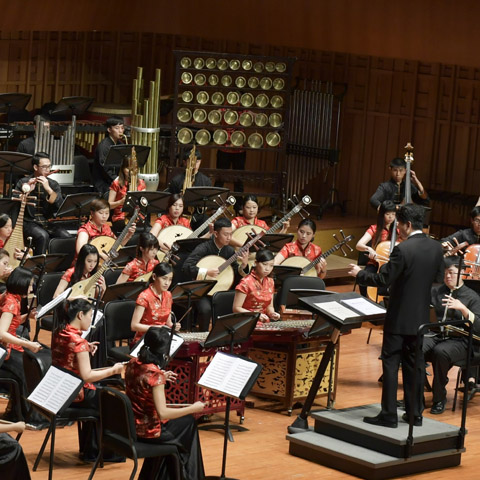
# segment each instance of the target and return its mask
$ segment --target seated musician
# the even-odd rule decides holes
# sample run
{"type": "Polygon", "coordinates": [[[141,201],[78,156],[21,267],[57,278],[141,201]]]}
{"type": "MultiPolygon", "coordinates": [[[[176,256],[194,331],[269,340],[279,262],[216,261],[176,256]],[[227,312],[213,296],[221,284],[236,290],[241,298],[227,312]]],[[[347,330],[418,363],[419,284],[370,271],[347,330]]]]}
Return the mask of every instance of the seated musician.
{"type": "Polygon", "coordinates": [[[154,268],[159,262],[157,258],[159,247],[158,239],[152,233],[143,232],[139,237],[137,247],[136,258],[127,264],[118,278],[116,283],[132,282],[142,275],[152,272],[154,268]]]}
{"type": "Polygon", "coordinates": [[[123,144],[122,140],[124,137],[124,123],[122,118],[118,117],[110,117],[105,124],[108,134],[97,146],[95,153],[92,174],[93,183],[97,191],[101,193],[102,195],[108,191],[112,182],[116,175],[114,167],[105,167],[105,162],[111,146],[123,144]]]}
{"type": "MultiPolygon", "coordinates": [[[[98,391],[94,383],[113,375],[121,374],[125,366],[120,362],[110,367],[95,369],[91,369],[90,355],[94,355],[97,349],[97,342],[89,342],[82,337],[82,332],[87,331],[92,322],[93,308],[90,302],[84,298],[78,297],[67,301],[58,309],[61,313],[60,324],[54,332],[52,340],[52,365],[66,369],[78,376],[85,382],[77,397],[70,406],[76,408],[84,408],[98,410],[98,391]]],[[[83,459],[90,460],[95,459],[98,453],[98,449],[93,439],[95,428],[87,423],[79,434],[79,444],[83,459]]]]}
{"type": "MultiPolygon", "coordinates": [[[[160,326],[165,325],[171,328],[173,324],[171,319],[172,299],[172,293],[168,290],[172,282],[173,274],[171,265],[167,263],[159,263],[154,268],[151,277],[149,287],[138,295],[136,302],[136,306],[132,317],[131,326],[131,331],[137,332],[131,344],[136,344],[151,326],[160,326]]],[[[181,324],[177,324],[178,330],[181,324]]]]}
{"type": "MultiPolygon", "coordinates": [[[[54,298],[63,293],[68,288],[83,280],[89,278],[96,273],[99,262],[99,256],[97,248],[93,245],[85,244],[80,250],[74,266],[66,270],[59,283],[54,293],[53,298],[54,298]]],[[[101,276],[97,283],[104,293],[106,289],[105,280],[103,276],[101,276]]]]}
{"type": "Polygon", "coordinates": [[[274,256],[272,252],[263,248],[257,252],[255,258],[255,264],[253,270],[246,276],[242,279],[235,289],[236,290],[233,305],[233,312],[237,313],[244,312],[260,312],[259,322],[267,323],[271,320],[279,320],[280,314],[276,312],[273,305],[274,287],[274,280],[269,276],[273,270],[274,264],[274,256]]]}
{"type": "Polygon", "coordinates": [[[5,214],[0,214],[0,248],[4,247],[6,242],[9,238],[11,234],[13,229],[12,225],[12,221],[9,215],[5,214]]]}
{"type": "MultiPolygon", "coordinates": [[[[26,388],[26,384],[23,367],[23,352],[25,348],[30,350],[36,353],[42,348],[40,344],[18,336],[17,330],[20,325],[24,324],[27,319],[25,314],[21,315],[21,301],[33,290],[33,275],[28,269],[18,267],[14,270],[8,278],[6,286],[6,292],[1,295],[0,300],[0,341],[7,350],[7,356],[1,367],[1,369],[9,373],[19,383],[21,390],[21,404],[22,414],[25,418],[30,408],[25,399],[28,396],[26,388]]],[[[41,416],[31,415],[29,422],[36,428],[42,428],[41,416]]],[[[7,417],[14,414],[14,410],[10,400],[7,409],[7,417]]],[[[6,418],[10,420],[19,420],[15,418],[6,418]]],[[[33,319],[35,315],[33,311],[32,315],[33,319]]]]}
{"type": "MultiPolygon", "coordinates": [[[[189,280],[204,280],[208,277],[214,279],[218,277],[220,272],[217,268],[201,268],[197,267],[197,263],[206,256],[212,255],[221,257],[227,260],[235,254],[235,250],[230,244],[232,233],[232,225],[229,219],[221,218],[215,221],[213,228],[214,232],[210,240],[198,245],[186,259],[183,266],[183,272],[189,280]]],[[[197,311],[197,320],[200,331],[208,331],[211,317],[211,302],[210,297],[204,297],[194,304],[197,311]]],[[[240,267],[236,261],[231,264],[235,274],[236,280],[248,274],[248,251],[242,256],[238,258],[242,261],[240,267]]]]}
{"type": "MultiPolygon", "coordinates": [[[[375,193],[370,197],[370,205],[378,211],[383,201],[390,200],[399,205],[405,196],[405,186],[406,164],[404,158],[394,158],[390,164],[391,180],[381,183],[378,187],[375,193]]],[[[411,171],[411,182],[412,202],[422,205],[428,206],[430,201],[428,195],[419,179],[417,177],[414,171],[411,171]]]]}
{"type": "Polygon", "coordinates": [[[26,427],[25,422],[21,421],[11,423],[0,423],[0,466],[2,473],[2,480],[30,480],[31,478],[26,458],[20,443],[9,435],[8,432],[23,433],[26,427]]]}
{"type": "MultiPolygon", "coordinates": [[[[238,228],[245,226],[254,225],[262,228],[267,231],[269,227],[266,222],[258,218],[257,216],[259,209],[258,200],[256,195],[250,194],[243,197],[242,210],[243,214],[232,219],[232,230],[234,231],[238,228]]],[[[231,245],[235,247],[241,247],[243,243],[232,238],[231,245]]],[[[290,224],[290,221],[284,223],[282,230],[278,233],[286,233],[290,224]]]]}
{"type": "MultiPolygon", "coordinates": [[[[394,224],[396,213],[396,206],[391,200],[385,200],[381,205],[377,217],[377,222],[375,225],[371,225],[357,243],[356,245],[356,249],[361,252],[366,252],[368,255],[368,262],[365,268],[366,271],[377,272],[379,267],[378,263],[376,259],[377,255],[376,248],[382,242],[391,240],[392,236],[392,227],[394,224]]],[[[360,286],[360,292],[363,296],[367,296],[367,287],[363,286],[360,286]]],[[[399,233],[397,228],[397,238],[399,238],[399,233]]]]}
{"type": "MultiPolygon", "coordinates": [[[[480,298],[477,293],[465,285],[460,275],[457,286],[458,272],[458,257],[445,257],[444,283],[437,287],[433,287],[431,293],[431,302],[434,307],[438,322],[453,320],[467,319],[473,322],[474,334],[480,335],[480,298]]],[[[444,412],[447,399],[446,386],[448,382],[448,372],[453,365],[466,359],[468,339],[465,335],[447,331],[432,336],[424,335],[423,350],[426,360],[432,362],[434,376],[432,385],[433,397],[430,413],[435,414],[440,414],[444,412]]],[[[480,347],[474,343],[474,351],[479,351],[480,347]]]]}
{"type": "MultiPolygon", "coordinates": [[[[321,248],[313,243],[316,226],[315,222],[307,218],[302,220],[298,225],[297,234],[297,238],[295,242],[285,244],[275,257],[274,262],[275,265],[280,265],[286,258],[298,256],[307,258],[310,262],[320,256],[322,252],[321,248]]],[[[322,279],[326,276],[327,270],[327,262],[323,258],[314,266],[317,272],[317,276],[322,279]]]]}
{"type": "Polygon", "coordinates": [[[33,120],[34,120],[34,135],[30,136],[23,140],[19,143],[17,148],[17,152],[26,154],[30,155],[34,155],[35,151],[36,124],[38,120],[42,122],[45,128],[50,128],[50,121],[46,116],[42,115],[36,115],[33,120]]]}
{"type": "MultiPolygon", "coordinates": [[[[156,220],[150,232],[158,238],[162,230],[168,227],[177,225],[191,229],[190,221],[185,217],[183,217],[184,204],[182,195],[177,193],[170,195],[167,206],[167,213],[162,215],[161,217],[156,220]]],[[[167,252],[172,246],[159,240],[160,250],[167,252]]]]}
{"type": "Polygon", "coordinates": [[[126,215],[122,210],[125,202],[127,193],[129,190],[142,191],[146,190],[146,186],[144,180],[138,178],[137,185],[132,189],[130,182],[129,164],[131,157],[126,155],[124,158],[117,178],[111,183],[109,193],[108,201],[111,209],[115,209],[112,215],[112,229],[117,236],[122,231],[125,226],[126,215]]]}
{"type": "MultiPolygon", "coordinates": [[[[6,282],[8,278],[12,271],[12,268],[10,264],[10,257],[8,252],[4,249],[0,247],[0,282],[5,282],[6,282]]],[[[5,290],[4,284],[0,283],[0,294],[5,290]],[[2,287],[3,284],[3,289],[2,287]]]]}
{"type": "MultiPolygon", "coordinates": [[[[76,246],[76,254],[78,255],[80,250],[85,244],[89,243],[96,238],[102,236],[110,237],[115,239],[116,237],[107,223],[110,212],[110,209],[108,201],[102,198],[95,198],[90,205],[90,220],[79,228],[77,235],[76,246]]],[[[121,245],[125,245],[135,232],[135,225],[132,225],[129,229],[127,234],[121,245]]],[[[98,252],[103,259],[107,259],[104,252],[98,252]]]]}
{"type": "Polygon", "coordinates": [[[65,238],[69,238],[70,236],[66,229],[49,224],[47,220],[51,219],[62,203],[62,196],[59,184],[54,180],[48,177],[51,169],[51,161],[49,155],[43,152],[37,152],[32,158],[33,174],[29,176],[22,178],[16,183],[16,189],[22,192],[22,187],[24,183],[29,183],[32,187],[31,195],[36,197],[35,206],[27,204],[25,208],[24,221],[23,228],[24,238],[32,237],[33,241],[33,248],[35,255],[38,255],[46,253],[50,237],[65,238]]]}
{"type": "Polygon", "coordinates": [[[460,244],[466,242],[470,245],[476,244],[480,243],[480,206],[475,206],[472,210],[470,214],[471,220],[471,227],[466,229],[459,230],[453,234],[443,238],[440,241],[442,242],[442,246],[446,248],[451,248],[455,247],[456,241],[460,244]]]}
{"type": "MultiPolygon", "coordinates": [[[[181,477],[186,480],[203,480],[205,476],[198,432],[193,414],[200,413],[204,410],[205,404],[198,401],[188,406],[171,408],[167,405],[165,391],[166,382],[175,380],[176,374],[170,371],[164,371],[167,365],[170,341],[170,336],[167,330],[163,328],[150,328],[145,336],[144,345],[140,350],[138,357],[133,359],[127,364],[125,377],[126,393],[131,402],[135,421],[136,432],[141,441],[154,444],[173,443],[179,447],[179,453],[182,472],[181,477]]],[[[163,470],[164,465],[163,458],[158,459],[154,457],[145,459],[139,477],[143,479],[158,478],[170,478],[167,472],[163,470]]]]}

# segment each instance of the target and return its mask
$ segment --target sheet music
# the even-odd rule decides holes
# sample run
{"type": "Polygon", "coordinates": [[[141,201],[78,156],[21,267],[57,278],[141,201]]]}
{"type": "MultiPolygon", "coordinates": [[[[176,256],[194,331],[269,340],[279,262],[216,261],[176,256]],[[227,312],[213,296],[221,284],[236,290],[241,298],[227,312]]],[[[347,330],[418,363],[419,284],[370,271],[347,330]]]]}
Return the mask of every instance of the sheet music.
{"type": "Polygon", "coordinates": [[[7,355],[7,351],[1,344],[0,346],[0,366],[2,365],[7,355]]]}
{"type": "Polygon", "coordinates": [[[378,305],[374,304],[370,302],[364,298],[353,298],[349,299],[341,300],[342,303],[354,309],[364,315],[369,315],[384,314],[386,311],[386,309],[378,305]]]}
{"type": "MultiPolygon", "coordinates": [[[[184,339],[179,335],[175,333],[174,333],[170,347],[169,357],[173,357],[177,351],[184,342],[184,339]]],[[[137,358],[140,351],[140,350],[144,344],[144,338],[142,337],[138,343],[136,345],[129,355],[134,358],[137,358]]]]}
{"type": "Polygon", "coordinates": [[[343,320],[347,318],[357,317],[361,315],[359,314],[336,301],[332,301],[330,302],[323,302],[315,303],[314,305],[319,308],[325,311],[333,316],[343,320]]]}
{"type": "Polygon", "coordinates": [[[97,312],[94,320],[88,329],[81,334],[82,338],[86,338],[91,331],[92,329],[96,328],[96,327],[98,323],[103,317],[103,312],[99,310],[97,312]]]}
{"type": "Polygon", "coordinates": [[[83,385],[83,380],[59,369],[52,365],[35,389],[27,399],[55,415],[65,404],[80,385],[83,385]]]}
{"type": "Polygon", "coordinates": [[[67,289],[61,294],[52,300],[40,309],[37,313],[37,318],[40,318],[45,315],[51,310],[68,297],[72,289],[71,288],[71,287],[67,289]]]}
{"type": "Polygon", "coordinates": [[[231,396],[239,397],[257,367],[256,362],[248,361],[236,356],[232,356],[218,351],[197,383],[201,386],[216,390],[231,396]]]}

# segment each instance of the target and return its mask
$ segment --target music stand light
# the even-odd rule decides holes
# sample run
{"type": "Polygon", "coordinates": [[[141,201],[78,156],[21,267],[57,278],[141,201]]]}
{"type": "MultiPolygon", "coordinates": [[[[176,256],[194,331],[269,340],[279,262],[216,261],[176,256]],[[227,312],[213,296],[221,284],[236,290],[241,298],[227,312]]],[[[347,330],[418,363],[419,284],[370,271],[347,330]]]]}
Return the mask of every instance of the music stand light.
{"type": "Polygon", "coordinates": [[[229,189],[218,187],[191,187],[186,189],[183,198],[185,206],[192,207],[214,208],[218,208],[218,203],[214,201],[219,195],[224,203],[229,193],[229,189]]]}

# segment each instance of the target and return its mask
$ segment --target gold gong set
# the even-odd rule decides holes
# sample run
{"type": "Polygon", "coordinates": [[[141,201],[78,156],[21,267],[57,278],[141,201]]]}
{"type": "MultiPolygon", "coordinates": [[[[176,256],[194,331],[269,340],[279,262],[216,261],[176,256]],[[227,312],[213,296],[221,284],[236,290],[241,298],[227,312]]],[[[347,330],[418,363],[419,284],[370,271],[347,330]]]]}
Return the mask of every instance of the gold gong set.
{"type": "Polygon", "coordinates": [[[281,149],[285,147],[284,137],[286,114],[290,92],[291,59],[198,52],[176,51],[175,55],[176,65],[176,89],[174,113],[174,122],[177,143],[227,148],[260,149],[281,149]]]}

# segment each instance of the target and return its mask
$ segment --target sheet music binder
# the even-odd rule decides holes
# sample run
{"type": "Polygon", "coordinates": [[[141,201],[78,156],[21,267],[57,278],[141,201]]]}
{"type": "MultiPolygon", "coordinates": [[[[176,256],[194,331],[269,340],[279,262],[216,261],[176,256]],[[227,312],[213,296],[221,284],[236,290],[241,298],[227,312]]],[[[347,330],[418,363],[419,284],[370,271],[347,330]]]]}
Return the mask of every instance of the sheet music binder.
{"type": "Polygon", "coordinates": [[[28,400],[39,408],[46,411],[50,414],[57,415],[62,413],[74,401],[84,384],[82,379],[70,371],[60,367],[50,366],[43,378],[31,394],[29,395],[28,400]]]}
{"type": "Polygon", "coordinates": [[[217,352],[197,383],[200,387],[231,397],[244,400],[257,380],[263,367],[262,365],[254,361],[241,356],[222,352],[217,352]],[[228,372],[223,372],[219,375],[215,370],[223,367],[224,369],[228,368],[228,372]],[[241,391],[238,390],[239,386],[231,384],[236,380],[241,382],[241,391]],[[218,381],[218,376],[222,377],[222,381],[218,381]]]}

